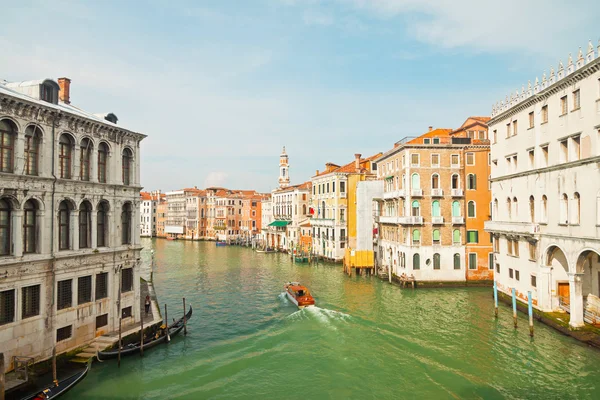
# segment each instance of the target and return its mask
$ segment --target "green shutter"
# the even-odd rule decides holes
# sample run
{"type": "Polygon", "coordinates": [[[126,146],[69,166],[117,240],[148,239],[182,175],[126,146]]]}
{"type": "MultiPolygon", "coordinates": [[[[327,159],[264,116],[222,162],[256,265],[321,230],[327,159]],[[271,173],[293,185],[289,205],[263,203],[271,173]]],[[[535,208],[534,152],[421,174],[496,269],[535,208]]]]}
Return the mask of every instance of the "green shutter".
{"type": "Polygon", "coordinates": [[[474,270],[477,269],[477,254],[475,253],[469,253],[469,268],[470,270],[474,270]]]}
{"type": "Polygon", "coordinates": [[[468,243],[478,243],[478,231],[468,231],[467,238],[468,243]]]}
{"type": "Polygon", "coordinates": [[[420,258],[419,254],[414,254],[413,257],[413,270],[419,270],[420,268],[420,258]]]}
{"type": "Polygon", "coordinates": [[[454,253],[454,269],[460,270],[460,254],[456,253],[455,255],[454,253]]]}
{"type": "Polygon", "coordinates": [[[435,241],[439,241],[440,239],[440,231],[437,229],[433,231],[433,240],[435,241]]]}

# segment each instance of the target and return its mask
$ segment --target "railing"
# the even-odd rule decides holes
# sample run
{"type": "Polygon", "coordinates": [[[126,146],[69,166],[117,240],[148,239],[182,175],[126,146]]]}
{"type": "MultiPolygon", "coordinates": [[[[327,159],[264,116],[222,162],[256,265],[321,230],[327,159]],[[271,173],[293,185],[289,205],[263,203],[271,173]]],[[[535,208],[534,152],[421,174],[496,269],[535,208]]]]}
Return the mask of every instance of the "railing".
{"type": "MultiPolygon", "coordinates": [[[[591,324],[600,324],[600,314],[588,309],[588,303],[584,301],[583,306],[584,322],[591,324]]],[[[568,297],[560,296],[558,297],[559,303],[559,308],[564,311],[570,314],[570,300],[568,297]]]]}
{"type": "Polygon", "coordinates": [[[443,224],[444,222],[444,217],[440,216],[433,216],[432,219],[432,224],[443,224]]]}
{"type": "Polygon", "coordinates": [[[454,197],[463,197],[464,195],[464,191],[461,189],[451,189],[451,196],[454,197]]]}
{"type": "Polygon", "coordinates": [[[423,195],[423,191],[424,190],[420,189],[413,188],[411,191],[411,195],[414,197],[422,197],[423,195]]]}
{"type": "Polygon", "coordinates": [[[452,224],[464,224],[464,217],[462,216],[453,216],[452,219],[452,224]]]}
{"type": "Polygon", "coordinates": [[[488,231],[499,232],[508,232],[516,234],[527,234],[532,235],[540,233],[542,230],[543,226],[534,223],[528,222],[520,222],[498,221],[485,221],[484,225],[484,229],[488,231]]]}
{"type": "Polygon", "coordinates": [[[347,196],[347,192],[340,192],[339,195],[340,198],[346,198],[347,196]]]}
{"type": "Polygon", "coordinates": [[[423,217],[421,216],[406,216],[404,217],[400,217],[400,222],[401,224],[412,225],[422,225],[423,223],[423,217]]]}
{"type": "Polygon", "coordinates": [[[378,222],[382,223],[393,224],[399,224],[400,222],[400,217],[396,216],[379,216],[378,222]]]}
{"type": "Polygon", "coordinates": [[[383,199],[390,199],[402,197],[405,197],[405,193],[404,189],[399,189],[399,190],[384,192],[383,197],[383,199]]]}
{"type": "Polygon", "coordinates": [[[333,227],[335,222],[335,220],[334,219],[330,219],[318,218],[313,217],[311,221],[312,221],[311,224],[317,226],[322,226],[333,227]]]}
{"type": "Polygon", "coordinates": [[[431,196],[434,197],[443,197],[443,189],[432,189],[431,192],[431,196]]]}

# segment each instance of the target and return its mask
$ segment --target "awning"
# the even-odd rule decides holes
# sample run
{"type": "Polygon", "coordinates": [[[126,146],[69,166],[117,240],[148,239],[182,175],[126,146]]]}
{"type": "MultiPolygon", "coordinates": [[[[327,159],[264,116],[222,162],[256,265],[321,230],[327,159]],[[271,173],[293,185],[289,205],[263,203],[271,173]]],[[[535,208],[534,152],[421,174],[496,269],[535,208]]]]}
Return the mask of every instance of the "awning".
{"type": "Polygon", "coordinates": [[[384,178],[384,179],[388,180],[389,179],[393,179],[394,177],[395,176],[391,175],[384,178]]]}
{"type": "Polygon", "coordinates": [[[274,221],[267,226],[281,227],[284,227],[291,223],[291,221],[276,220],[278,221],[274,221]]]}

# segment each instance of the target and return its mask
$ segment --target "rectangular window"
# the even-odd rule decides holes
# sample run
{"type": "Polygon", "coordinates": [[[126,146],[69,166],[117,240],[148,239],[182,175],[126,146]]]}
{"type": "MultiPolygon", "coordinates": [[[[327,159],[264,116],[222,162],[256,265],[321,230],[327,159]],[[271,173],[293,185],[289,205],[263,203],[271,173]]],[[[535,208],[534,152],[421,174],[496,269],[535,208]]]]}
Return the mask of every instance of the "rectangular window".
{"type": "Polygon", "coordinates": [[[493,270],[494,268],[494,253],[489,253],[488,256],[488,268],[489,270],[493,270]]]}
{"type": "Polygon", "coordinates": [[[535,163],[534,150],[532,149],[530,150],[528,150],[529,166],[530,168],[534,168],[535,167],[535,163]]]}
{"type": "Polygon", "coordinates": [[[474,230],[471,230],[467,231],[467,243],[478,243],[478,231],[474,230]]]}
{"type": "Polygon", "coordinates": [[[477,254],[475,253],[469,253],[469,270],[476,270],[477,268],[477,254]]]}
{"type": "Polygon", "coordinates": [[[460,270],[461,268],[460,261],[460,256],[457,252],[453,257],[454,269],[456,270],[460,270]]]}
{"type": "Polygon", "coordinates": [[[511,123],[509,122],[506,126],[506,136],[508,139],[511,135],[511,123]]]}
{"type": "Polygon", "coordinates": [[[71,338],[72,334],[72,325],[70,325],[59,329],[57,329],[57,333],[56,340],[58,342],[71,338]]]}
{"type": "Polygon", "coordinates": [[[548,121],[548,106],[546,105],[542,107],[542,123],[547,123],[548,121]]]}
{"type": "Polygon", "coordinates": [[[517,135],[517,120],[514,120],[513,123],[513,129],[512,136],[517,135]]]}
{"type": "Polygon", "coordinates": [[[507,254],[509,255],[513,255],[512,239],[507,239],[507,254]]]}
{"type": "Polygon", "coordinates": [[[432,154],[431,157],[431,165],[434,166],[439,166],[439,154],[432,154]]]}
{"type": "Polygon", "coordinates": [[[39,315],[40,311],[40,285],[31,286],[22,288],[22,317],[23,319],[39,315]]]}
{"type": "Polygon", "coordinates": [[[7,324],[13,322],[15,317],[15,289],[0,292],[0,325],[7,324]]]}
{"type": "Polygon", "coordinates": [[[518,240],[514,240],[513,243],[513,251],[515,256],[518,257],[519,257],[519,242],[518,240]]]}
{"type": "Polygon", "coordinates": [[[497,130],[493,130],[493,144],[496,144],[497,142],[497,130]]]}
{"type": "Polygon", "coordinates": [[[96,330],[98,330],[100,328],[108,325],[108,314],[102,314],[104,315],[97,316],[96,319],[96,330]]]}
{"type": "Polygon", "coordinates": [[[564,96],[560,99],[561,115],[565,115],[568,111],[567,96],[564,96]]]}
{"type": "Polygon", "coordinates": [[[537,260],[536,259],[536,243],[532,242],[529,242],[529,259],[533,261],[537,260]]]}
{"type": "Polygon", "coordinates": [[[535,275],[531,275],[531,286],[533,287],[537,287],[537,277],[535,275]]]}
{"type": "Polygon", "coordinates": [[[440,139],[438,138],[433,138],[433,144],[438,144],[440,143],[440,139]]]}
{"type": "Polygon", "coordinates": [[[518,270],[515,270],[515,278],[518,282],[520,279],[520,274],[518,270]]]}
{"type": "Polygon", "coordinates": [[[560,142],[560,161],[562,162],[566,162],[569,160],[568,157],[568,140],[564,140],[560,142]]]}
{"type": "Polygon", "coordinates": [[[133,269],[131,268],[125,268],[127,269],[122,269],[121,274],[121,291],[122,293],[130,291],[134,290],[133,289],[133,269]]]}
{"type": "Polygon", "coordinates": [[[579,89],[573,92],[573,110],[576,110],[580,108],[580,91],[579,89]]]}
{"type": "Polygon", "coordinates": [[[534,113],[533,111],[529,113],[529,128],[533,128],[534,126],[534,113]]]}
{"type": "Polygon", "coordinates": [[[90,276],[78,277],[78,305],[83,304],[91,302],[92,282],[92,277],[90,276]]]}
{"type": "Polygon", "coordinates": [[[453,167],[457,167],[460,165],[460,161],[459,156],[458,154],[452,154],[451,157],[451,166],[453,167]]]}
{"type": "Polygon", "coordinates": [[[513,279],[512,278],[514,277],[513,270],[512,268],[509,268],[509,278],[513,279]]]}
{"type": "Polygon", "coordinates": [[[498,273],[500,273],[500,264],[497,263],[496,266],[496,273],[500,274],[498,273]]]}
{"type": "Polygon", "coordinates": [[[476,164],[475,163],[474,153],[466,153],[466,165],[472,166],[476,164]]]}
{"type": "Polygon", "coordinates": [[[426,144],[430,144],[430,139],[428,138],[424,138],[424,139],[423,143],[426,144]]]}
{"type": "Polygon", "coordinates": [[[548,159],[548,145],[541,147],[542,152],[542,156],[541,158],[543,165],[541,166],[546,167],[548,166],[549,157],[548,159]]]}
{"type": "Polygon", "coordinates": [[[345,183],[346,182],[340,182],[340,193],[344,193],[346,192],[345,183]]]}
{"type": "Polygon", "coordinates": [[[57,310],[65,309],[72,306],[72,279],[67,280],[59,281],[57,285],[58,286],[57,295],[57,310]]]}
{"type": "Polygon", "coordinates": [[[122,318],[128,318],[132,316],[132,307],[130,306],[122,309],[122,318]]]}
{"type": "Polygon", "coordinates": [[[412,155],[411,153],[411,166],[419,166],[419,154],[417,154],[413,153],[412,155]]]}
{"type": "Polygon", "coordinates": [[[580,136],[574,136],[571,141],[572,147],[572,159],[573,161],[578,160],[581,158],[580,147],[580,136]]]}

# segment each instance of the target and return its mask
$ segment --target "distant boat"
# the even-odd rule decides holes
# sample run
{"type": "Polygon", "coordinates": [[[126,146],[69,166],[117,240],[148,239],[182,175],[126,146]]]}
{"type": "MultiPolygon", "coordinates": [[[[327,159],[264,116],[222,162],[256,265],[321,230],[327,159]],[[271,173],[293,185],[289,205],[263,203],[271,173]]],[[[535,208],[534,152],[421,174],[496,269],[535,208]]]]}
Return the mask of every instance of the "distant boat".
{"type": "Polygon", "coordinates": [[[59,381],[53,383],[45,388],[41,391],[29,396],[23,398],[22,400],[40,400],[55,399],[67,392],[69,390],[85,378],[90,368],[91,361],[90,363],[89,361],[85,369],[69,377],[59,381]]]}
{"type": "Polygon", "coordinates": [[[226,242],[218,241],[216,242],[216,246],[227,246],[227,243],[226,242]]]}
{"type": "Polygon", "coordinates": [[[270,249],[266,250],[261,250],[257,249],[256,252],[259,253],[275,253],[275,250],[270,249]]]}
{"type": "Polygon", "coordinates": [[[292,302],[298,306],[298,308],[302,308],[315,305],[315,301],[310,292],[306,287],[297,282],[289,282],[284,285],[284,288],[287,298],[292,302]]]}

